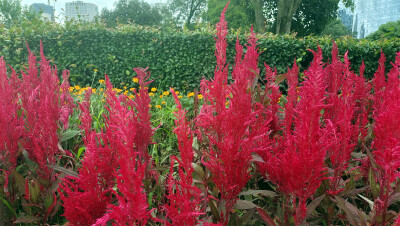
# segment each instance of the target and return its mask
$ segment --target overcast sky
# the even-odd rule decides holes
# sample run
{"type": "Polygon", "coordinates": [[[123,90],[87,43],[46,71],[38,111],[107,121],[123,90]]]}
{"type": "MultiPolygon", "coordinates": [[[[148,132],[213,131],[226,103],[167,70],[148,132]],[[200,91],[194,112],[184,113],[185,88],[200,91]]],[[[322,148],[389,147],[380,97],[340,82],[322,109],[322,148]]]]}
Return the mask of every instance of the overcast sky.
{"type": "MultiPolygon", "coordinates": [[[[96,4],[98,6],[99,12],[100,13],[103,8],[105,8],[112,9],[114,4],[117,0],[83,0],[83,2],[92,3],[96,4]]],[[[72,2],[72,0],[59,0],[53,1],[55,0],[50,0],[50,3],[53,7],[55,3],[55,5],[56,15],[63,14],[63,10],[61,10],[65,8],[65,3],[68,2],[72,2]]],[[[34,3],[43,3],[48,4],[49,0],[23,0],[21,1],[22,5],[27,5],[29,6],[34,3]]],[[[161,2],[166,4],[167,0],[144,0],[147,2],[151,4],[152,4],[161,2]]]]}

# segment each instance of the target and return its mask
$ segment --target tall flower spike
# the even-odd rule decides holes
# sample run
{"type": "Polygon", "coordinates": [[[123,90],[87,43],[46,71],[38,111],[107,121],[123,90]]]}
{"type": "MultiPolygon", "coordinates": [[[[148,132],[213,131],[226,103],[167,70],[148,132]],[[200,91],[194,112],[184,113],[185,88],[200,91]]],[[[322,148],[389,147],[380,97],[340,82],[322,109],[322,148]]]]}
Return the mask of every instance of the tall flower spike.
{"type": "Polygon", "coordinates": [[[258,70],[257,66],[258,52],[256,46],[256,40],[253,33],[249,40],[248,51],[242,60],[241,58],[242,48],[237,42],[237,53],[232,76],[234,81],[231,85],[227,85],[227,68],[225,64],[226,60],[226,23],[224,15],[226,7],[217,26],[217,40],[216,49],[217,65],[215,71],[215,75],[212,81],[202,81],[201,88],[202,93],[205,98],[205,102],[200,113],[196,119],[196,123],[200,131],[198,134],[204,134],[209,142],[209,147],[205,152],[205,156],[203,160],[204,165],[211,171],[213,181],[216,185],[221,195],[221,199],[225,204],[225,211],[222,216],[221,220],[224,224],[228,223],[231,211],[238,198],[237,196],[241,191],[251,177],[250,170],[251,153],[256,151],[255,141],[268,133],[258,128],[263,124],[259,122],[262,117],[258,117],[261,112],[261,106],[253,105],[251,89],[258,70]],[[228,99],[229,107],[225,106],[228,99]]]}
{"type": "Polygon", "coordinates": [[[193,179],[192,175],[193,169],[192,165],[194,153],[192,147],[193,135],[186,117],[186,111],[182,109],[179,99],[173,89],[170,89],[177,105],[178,111],[173,114],[176,116],[174,133],[177,134],[179,151],[180,151],[181,160],[174,156],[171,157],[170,169],[170,173],[167,184],[167,192],[168,204],[164,206],[166,213],[166,217],[171,221],[166,223],[169,225],[195,225],[198,221],[198,216],[201,215],[200,208],[203,198],[201,195],[201,189],[200,189],[193,185],[193,179]],[[180,179],[179,180],[174,178],[174,174],[173,167],[176,160],[179,164],[178,174],[180,179]]]}
{"type": "Polygon", "coordinates": [[[274,183],[278,185],[279,190],[289,196],[295,210],[294,218],[296,226],[301,224],[306,216],[306,201],[313,195],[323,179],[325,169],[324,165],[325,155],[324,144],[320,143],[321,134],[320,123],[321,111],[324,107],[323,100],[324,102],[325,86],[323,81],[322,52],[319,47],[317,52],[313,52],[314,56],[314,60],[311,64],[310,68],[305,72],[305,79],[299,93],[299,101],[293,110],[289,109],[294,105],[288,103],[294,103],[296,100],[291,95],[297,96],[295,86],[296,82],[290,76],[289,85],[289,92],[287,108],[285,117],[286,125],[285,132],[282,138],[278,138],[272,152],[269,152],[266,165],[269,179],[274,183]],[[296,120],[292,125],[292,117],[295,116],[296,120]]]}
{"type": "MultiPolygon", "coordinates": [[[[328,156],[334,173],[331,176],[330,186],[331,185],[329,193],[335,195],[340,192],[343,188],[340,183],[342,174],[347,168],[350,155],[358,141],[358,132],[357,125],[352,123],[355,112],[354,89],[353,87],[356,77],[354,73],[350,71],[350,63],[346,52],[343,63],[337,58],[338,50],[337,45],[334,43],[332,50],[332,62],[325,68],[327,91],[328,91],[326,101],[327,106],[325,110],[324,116],[326,127],[324,131],[325,136],[323,137],[328,156]]],[[[355,120],[356,124],[359,120],[355,120]]]]}
{"type": "MultiPolygon", "coordinates": [[[[388,82],[385,81],[384,72],[381,65],[377,71],[378,77],[374,79],[374,88],[376,87],[374,112],[373,112],[375,123],[373,131],[375,138],[372,144],[373,153],[376,163],[380,166],[377,170],[377,178],[380,185],[380,191],[378,200],[375,202],[377,215],[383,215],[382,225],[385,225],[386,221],[386,212],[389,205],[389,197],[393,190],[392,184],[400,177],[398,169],[400,168],[400,101],[400,81],[399,77],[400,73],[400,53],[397,53],[396,60],[391,70],[388,75],[388,82]]],[[[384,64],[383,60],[379,63],[384,64]]]]}

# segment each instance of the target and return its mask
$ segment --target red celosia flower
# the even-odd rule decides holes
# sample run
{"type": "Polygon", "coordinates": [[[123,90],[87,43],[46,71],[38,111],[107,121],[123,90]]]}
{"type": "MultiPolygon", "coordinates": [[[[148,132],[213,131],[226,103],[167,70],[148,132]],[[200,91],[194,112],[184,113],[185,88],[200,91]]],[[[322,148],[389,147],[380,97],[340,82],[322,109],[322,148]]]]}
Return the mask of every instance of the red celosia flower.
{"type": "Polygon", "coordinates": [[[17,166],[17,158],[19,150],[18,144],[22,134],[23,128],[23,120],[21,114],[21,108],[18,102],[18,89],[15,88],[13,83],[20,83],[14,70],[12,70],[12,74],[8,77],[7,71],[5,63],[2,57],[0,59],[0,160],[6,170],[6,175],[17,166]]]}
{"type": "Polygon", "coordinates": [[[322,64],[322,56],[321,49],[318,47],[318,52],[314,52],[314,60],[311,64],[310,68],[305,72],[305,79],[299,93],[299,101],[296,105],[297,97],[295,85],[297,84],[295,73],[290,75],[289,85],[288,102],[285,113],[285,132],[281,138],[277,138],[273,151],[268,153],[265,159],[268,177],[272,182],[277,184],[280,191],[288,195],[291,199],[295,208],[295,221],[296,225],[301,224],[306,215],[306,200],[313,195],[323,179],[325,168],[324,164],[325,156],[324,144],[320,142],[321,134],[320,123],[321,111],[324,107],[323,100],[324,102],[325,88],[322,64]],[[294,116],[297,121],[292,121],[294,116]]]}
{"type": "MultiPolygon", "coordinates": [[[[237,196],[250,178],[250,167],[251,153],[256,150],[255,144],[256,140],[262,140],[262,136],[268,136],[267,132],[258,127],[266,124],[261,124],[261,105],[253,105],[252,96],[252,90],[256,81],[256,75],[259,71],[257,66],[259,53],[256,47],[255,33],[251,34],[248,41],[249,45],[246,54],[242,60],[242,47],[238,44],[236,45],[237,53],[232,75],[234,83],[228,87],[227,81],[226,48],[226,37],[227,31],[225,18],[224,14],[227,8],[227,5],[221,15],[220,21],[217,25],[216,53],[217,61],[214,79],[211,81],[202,80],[201,85],[201,92],[205,100],[204,104],[199,115],[196,119],[196,123],[199,128],[207,137],[200,138],[209,140],[209,149],[205,151],[204,165],[211,171],[213,180],[220,192],[222,200],[226,202],[225,206],[226,210],[222,219],[226,225],[229,220],[230,212],[237,200],[237,196]],[[229,106],[225,106],[227,101],[229,106]]],[[[198,131],[198,136],[202,133],[198,131]]]]}
{"type": "Polygon", "coordinates": [[[63,83],[61,85],[60,89],[61,93],[60,100],[61,109],[60,116],[60,120],[63,125],[64,129],[68,129],[69,119],[69,115],[72,115],[75,106],[73,102],[73,98],[70,96],[70,92],[69,91],[70,85],[68,81],[69,77],[69,71],[64,70],[62,75],[63,79],[63,83]]]}
{"type": "Polygon", "coordinates": [[[375,162],[380,166],[376,171],[378,180],[380,185],[380,192],[378,200],[375,200],[377,215],[383,214],[382,226],[387,222],[385,217],[388,206],[388,200],[393,188],[392,183],[396,181],[400,174],[399,174],[398,170],[400,167],[400,110],[400,81],[399,77],[400,59],[400,53],[397,53],[396,60],[391,70],[388,75],[387,82],[385,78],[384,63],[385,58],[382,52],[382,55],[379,68],[373,80],[374,92],[374,109],[373,114],[375,121],[374,129],[373,131],[375,138],[372,145],[375,162]]]}
{"type": "Polygon", "coordinates": [[[192,148],[193,138],[193,134],[190,128],[189,123],[186,118],[186,111],[182,109],[179,99],[173,89],[170,89],[177,105],[178,111],[174,113],[176,117],[174,133],[177,135],[181,159],[180,160],[174,156],[171,157],[170,175],[167,184],[167,193],[168,203],[164,207],[166,211],[166,217],[171,221],[166,223],[169,225],[194,225],[198,222],[197,217],[202,214],[200,211],[200,206],[203,198],[201,196],[201,190],[193,185],[193,179],[192,175],[193,169],[192,165],[194,152],[192,148]],[[173,172],[174,160],[176,160],[179,164],[178,172],[180,180],[175,179],[173,176],[173,172]]]}
{"type": "Polygon", "coordinates": [[[81,128],[85,131],[83,138],[86,148],[85,156],[84,156],[78,178],[71,177],[67,177],[60,186],[62,189],[61,198],[63,202],[64,211],[64,215],[72,225],[91,225],[95,223],[97,219],[101,217],[105,214],[107,206],[111,200],[109,191],[114,185],[114,169],[117,167],[115,159],[115,151],[106,145],[102,145],[101,140],[106,138],[103,132],[97,134],[93,131],[91,126],[92,120],[90,113],[90,101],[91,91],[90,89],[85,92],[85,100],[80,104],[81,116],[80,114],[81,124],[81,128]]]}
{"type": "MultiPolygon", "coordinates": [[[[38,164],[40,170],[38,172],[40,176],[45,178],[50,179],[52,170],[46,165],[54,165],[56,161],[56,157],[60,151],[58,147],[59,141],[58,133],[59,123],[65,124],[66,120],[60,121],[60,116],[66,118],[67,114],[62,111],[63,104],[60,103],[61,99],[59,82],[56,69],[51,67],[48,60],[44,57],[42,45],[41,46],[41,54],[40,71],[37,71],[36,58],[30,51],[29,58],[29,67],[26,73],[22,72],[22,82],[19,90],[21,104],[23,109],[25,126],[23,146],[30,156],[28,157],[38,164]]],[[[64,81],[64,86],[67,86],[68,81],[64,81]]]]}
{"type": "Polygon", "coordinates": [[[138,75],[139,83],[141,87],[134,101],[127,99],[117,99],[107,76],[106,78],[107,96],[107,102],[109,106],[109,116],[107,120],[107,132],[109,144],[118,152],[117,161],[119,165],[119,169],[115,171],[119,193],[116,196],[118,200],[118,205],[108,205],[109,210],[105,216],[97,221],[97,225],[112,220],[118,225],[128,224],[132,225],[140,223],[144,225],[151,217],[147,202],[147,198],[143,188],[143,180],[146,176],[147,168],[150,159],[147,151],[147,147],[151,142],[153,131],[151,127],[149,110],[150,98],[145,87],[150,83],[148,79],[150,75],[143,69],[135,69],[138,75]],[[123,102],[126,106],[122,105],[123,102]]]}
{"type": "Polygon", "coordinates": [[[353,120],[358,124],[359,120],[354,120],[355,116],[355,106],[356,102],[354,96],[355,89],[354,84],[356,79],[356,75],[350,71],[350,64],[346,53],[344,57],[344,64],[338,58],[338,49],[336,44],[334,43],[332,50],[332,60],[325,70],[325,74],[327,90],[327,95],[326,102],[327,106],[325,110],[324,117],[326,126],[324,132],[327,135],[324,137],[325,147],[333,169],[333,174],[330,183],[331,187],[329,192],[332,194],[336,194],[341,191],[340,187],[341,175],[346,169],[353,150],[358,141],[358,125],[354,124],[353,120]]]}

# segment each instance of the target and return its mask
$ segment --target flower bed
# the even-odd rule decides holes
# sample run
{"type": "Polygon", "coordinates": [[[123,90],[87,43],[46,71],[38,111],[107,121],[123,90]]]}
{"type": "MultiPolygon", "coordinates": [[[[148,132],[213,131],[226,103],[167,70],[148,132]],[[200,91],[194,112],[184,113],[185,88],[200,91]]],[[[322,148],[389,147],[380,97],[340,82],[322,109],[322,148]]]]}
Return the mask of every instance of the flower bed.
{"type": "Polygon", "coordinates": [[[226,46],[227,24],[224,17],[225,9],[217,26],[215,74],[213,80],[202,80],[199,93],[182,94],[173,89],[161,91],[151,85],[150,73],[142,68],[134,69],[137,75],[133,79],[135,87],[114,88],[107,77],[95,88],[69,87],[67,70],[63,72],[63,83],[59,83],[56,69],[51,67],[42,52],[40,63],[33,54],[29,54],[29,67],[18,75],[0,59],[0,150],[1,220],[7,224],[17,224],[122,225],[164,224],[169,225],[281,225],[302,224],[379,225],[398,224],[399,203],[400,131],[400,52],[389,74],[385,75],[385,57],[383,53],[374,79],[370,83],[363,78],[364,65],[360,69],[360,75],[355,74],[351,69],[347,54],[341,59],[335,44],[329,63],[322,62],[322,50],[313,51],[314,59],[301,80],[296,62],[285,74],[278,76],[276,71],[265,64],[266,75],[261,75],[258,66],[259,51],[255,34],[251,31],[246,50],[238,43],[232,73],[232,83],[228,83],[228,66],[226,62],[226,46]],[[289,88],[285,96],[279,91],[279,84],[286,80],[289,88]]]}

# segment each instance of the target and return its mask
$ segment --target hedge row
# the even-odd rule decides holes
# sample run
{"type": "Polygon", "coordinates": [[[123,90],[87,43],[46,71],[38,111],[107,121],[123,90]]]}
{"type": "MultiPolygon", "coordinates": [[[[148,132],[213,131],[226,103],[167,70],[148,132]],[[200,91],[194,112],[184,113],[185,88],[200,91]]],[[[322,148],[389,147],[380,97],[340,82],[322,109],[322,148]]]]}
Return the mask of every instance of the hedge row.
{"type": "MultiPolygon", "coordinates": [[[[22,62],[26,62],[27,51],[26,42],[29,43],[31,49],[37,54],[40,40],[42,40],[45,54],[58,66],[58,70],[68,69],[71,74],[72,84],[91,85],[103,77],[104,73],[108,74],[115,85],[123,86],[132,82],[133,72],[132,67],[148,67],[156,84],[161,88],[175,87],[184,90],[192,90],[198,86],[200,80],[204,77],[208,78],[213,75],[215,64],[214,50],[215,46],[214,36],[212,32],[161,32],[154,28],[147,28],[129,25],[113,30],[108,29],[100,24],[83,25],[75,24],[68,24],[63,26],[52,24],[24,24],[26,25],[7,30],[0,27],[0,56],[4,56],[5,60],[19,70],[24,67],[22,62]]],[[[316,49],[318,44],[323,49],[326,59],[330,56],[332,41],[329,37],[308,37],[299,39],[289,35],[283,36],[266,35],[259,37],[259,47],[262,52],[260,58],[260,69],[264,62],[277,69],[279,73],[285,72],[287,68],[292,66],[295,58],[301,69],[307,68],[313,56],[307,49],[316,49]]],[[[390,61],[394,61],[395,53],[400,50],[400,43],[384,40],[378,41],[357,40],[347,37],[336,41],[342,56],[348,49],[353,68],[357,73],[363,59],[366,66],[366,78],[374,76],[381,50],[387,55],[387,64],[390,69],[390,61]]],[[[236,36],[232,35],[228,39],[228,59],[233,63],[234,59],[236,36]]],[[[242,44],[246,44],[246,35],[242,34],[238,36],[242,44]]]]}

